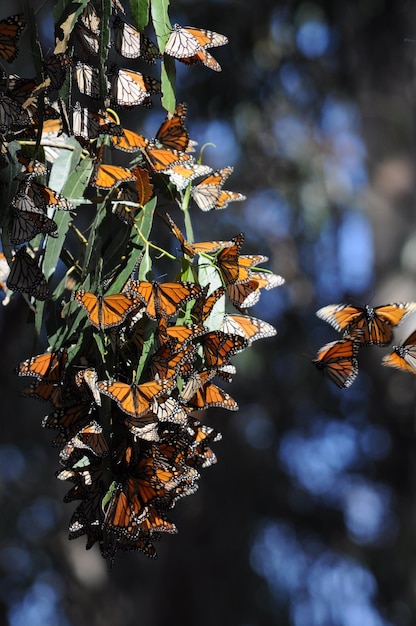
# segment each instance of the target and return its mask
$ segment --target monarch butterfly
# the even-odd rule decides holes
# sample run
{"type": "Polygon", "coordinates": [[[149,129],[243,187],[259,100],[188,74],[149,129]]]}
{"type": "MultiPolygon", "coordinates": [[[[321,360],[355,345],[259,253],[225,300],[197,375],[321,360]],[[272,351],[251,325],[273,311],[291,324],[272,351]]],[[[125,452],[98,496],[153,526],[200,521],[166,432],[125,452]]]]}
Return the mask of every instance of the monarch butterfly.
{"type": "Polygon", "coordinates": [[[159,382],[157,381],[151,381],[138,385],[134,383],[130,385],[117,381],[112,382],[107,380],[97,382],[98,389],[101,393],[111,398],[119,407],[126,414],[137,419],[141,417],[151,409],[153,399],[158,398],[161,394],[166,392],[172,388],[176,383],[172,380],[159,382]]]}
{"type": "Polygon", "coordinates": [[[137,200],[139,205],[143,207],[153,196],[154,186],[151,180],[149,173],[146,169],[140,167],[136,167],[131,170],[135,178],[135,186],[137,194],[137,200]]]}
{"type": "Polygon", "coordinates": [[[192,181],[196,178],[207,175],[213,170],[208,166],[196,163],[192,159],[187,162],[174,164],[166,170],[166,174],[169,176],[170,182],[175,186],[178,191],[182,191],[192,181]]]}
{"type": "Polygon", "coordinates": [[[204,410],[211,407],[215,407],[222,408],[233,411],[238,411],[238,406],[235,400],[227,393],[219,387],[211,382],[207,382],[197,389],[194,394],[186,401],[186,405],[193,410],[204,410]]]}
{"type": "Polygon", "coordinates": [[[138,105],[151,106],[150,96],[161,92],[161,85],[160,81],[149,76],[145,76],[139,72],[128,69],[119,68],[114,64],[110,69],[109,73],[111,80],[111,97],[113,104],[128,107],[138,105]]]}
{"type": "Polygon", "coordinates": [[[67,70],[70,64],[70,58],[68,54],[64,53],[60,53],[58,54],[53,54],[44,60],[43,63],[44,72],[49,83],[48,87],[48,91],[60,89],[65,81],[67,70]]]}
{"type": "Polygon", "coordinates": [[[42,301],[47,299],[49,295],[48,285],[45,277],[38,265],[36,260],[28,253],[26,248],[22,247],[17,251],[12,260],[10,272],[7,282],[7,285],[10,290],[26,293],[34,298],[42,301]]]}
{"type": "Polygon", "coordinates": [[[201,49],[220,46],[227,44],[228,40],[226,36],[208,30],[191,27],[185,27],[175,24],[165,47],[164,53],[180,60],[186,58],[192,57],[198,53],[201,49]]]}
{"type": "Polygon", "coordinates": [[[150,142],[142,151],[153,170],[158,173],[169,173],[170,168],[178,164],[182,164],[191,160],[191,156],[190,154],[167,148],[158,148],[154,143],[150,142]]]}
{"type": "MultiPolygon", "coordinates": [[[[225,248],[220,251],[217,256],[215,262],[219,269],[222,277],[226,285],[228,285],[236,282],[240,282],[239,261],[239,254],[245,238],[243,233],[240,233],[231,239],[232,245],[225,248]]],[[[243,275],[246,276],[247,272],[243,275]]]]}
{"type": "Polygon", "coordinates": [[[150,63],[155,63],[156,59],[162,56],[154,43],[130,24],[126,22],[117,16],[114,21],[113,25],[114,35],[114,45],[117,53],[126,58],[141,58],[150,63]]]}
{"type": "Polygon", "coordinates": [[[392,327],[396,327],[405,319],[416,310],[416,302],[401,302],[380,306],[373,308],[368,305],[364,307],[355,307],[351,305],[343,304],[328,305],[318,310],[316,314],[319,318],[329,323],[338,331],[344,331],[344,337],[348,334],[352,334],[356,331],[362,329],[363,331],[360,335],[360,343],[367,345],[373,345],[386,346],[392,341],[393,337],[392,327]]]}
{"type": "Polygon", "coordinates": [[[75,436],[67,442],[65,446],[61,451],[59,456],[61,461],[67,461],[74,451],[81,449],[88,450],[98,457],[102,457],[107,456],[109,452],[109,448],[103,432],[102,426],[97,421],[93,420],[88,424],[79,430],[75,436]]]}
{"type": "Polygon", "coordinates": [[[222,241],[200,242],[192,244],[187,242],[183,234],[167,212],[166,216],[169,222],[170,227],[173,233],[181,245],[182,252],[192,258],[197,254],[205,253],[206,254],[211,254],[221,249],[230,247],[233,245],[233,241],[222,241]]]}
{"type": "Polygon", "coordinates": [[[89,145],[89,142],[97,138],[102,134],[106,134],[114,136],[122,136],[123,130],[121,126],[112,121],[112,119],[104,114],[91,112],[88,108],[82,107],[78,101],[74,107],[72,113],[72,131],[75,137],[84,145],[89,145]]]}
{"type": "Polygon", "coordinates": [[[98,376],[96,370],[91,367],[80,370],[75,376],[75,382],[78,387],[80,387],[85,383],[89,388],[92,394],[95,403],[99,406],[101,406],[101,399],[97,385],[98,380],[98,376]]]}
{"type": "Polygon", "coordinates": [[[233,314],[225,314],[221,330],[229,334],[236,334],[242,336],[250,343],[259,339],[274,336],[277,334],[276,329],[270,324],[262,320],[250,316],[233,314]]]}
{"type": "Polygon", "coordinates": [[[171,422],[181,424],[185,424],[187,420],[187,415],[182,406],[177,400],[171,397],[164,399],[159,398],[153,402],[152,411],[156,415],[158,422],[171,422]]]}
{"type": "Polygon", "coordinates": [[[205,286],[203,290],[201,297],[196,301],[192,309],[192,315],[198,322],[202,323],[206,321],[211,315],[216,304],[224,296],[225,292],[225,288],[221,286],[218,288],[207,297],[209,286],[205,286]]]}
{"type": "Polygon", "coordinates": [[[222,191],[222,187],[225,181],[233,171],[233,167],[229,166],[213,172],[192,188],[191,194],[198,207],[204,211],[209,211],[214,209],[225,208],[230,201],[241,201],[247,199],[244,195],[236,192],[222,191]]]}
{"type": "Polygon", "coordinates": [[[193,465],[204,468],[216,463],[216,457],[210,447],[209,449],[209,444],[221,440],[221,434],[214,429],[204,424],[200,424],[196,419],[192,419],[189,415],[188,431],[191,435],[191,443],[188,450],[188,454],[187,463],[193,465]]]}
{"type": "Polygon", "coordinates": [[[243,350],[249,345],[247,340],[241,336],[222,332],[217,330],[209,332],[200,337],[199,342],[202,346],[205,366],[209,368],[218,367],[228,363],[230,358],[237,353],[243,350]]]}
{"type": "Polygon", "coordinates": [[[176,526],[166,517],[164,513],[158,511],[154,508],[151,508],[149,515],[147,518],[138,524],[139,529],[143,532],[151,533],[156,531],[159,532],[166,532],[174,535],[177,531],[176,526]]]}
{"type": "Polygon", "coordinates": [[[202,324],[182,325],[177,325],[167,326],[165,317],[158,320],[158,326],[156,335],[159,343],[163,344],[172,340],[175,344],[175,348],[179,349],[185,345],[191,340],[205,333],[207,329],[202,324]]]}
{"type": "Polygon", "coordinates": [[[222,70],[221,66],[213,56],[205,49],[201,47],[195,54],[191,56],[178,59],[181,62],[188,65],[200,64],[204,65],[210,69],[218,72],[222,70]]]}
{"type": "Polygon", "coordinates": [[[252,272],[249,280],[241,283],[236,283],[227,285],[227,292],[231,302],[239,310],[254,306],[259,301],[261,294],[261,289],[269,290],[276,287],[283,285],[285,282],[284,278],[279,275],[268,272],[252,272]]]}
{"type": "Polygon", "coordinates": [[[413,331],[409,337],[404,341],[402,345],[397,346],[393,346],[393,352],[384,356],[382,360],[382,364],[388,366],[404,371],[410,372],[416,375],[416,331],[413,331]]]}
{"type": "Polygon", "coordinates": [[[347,388],[353,383],[358,373],[358,366],[357,355],[360,342],[351,338],[344,338],[340,340],[331,342],[322,347],[318,352],[316,357],[312,362],[318,369],[328,376],[331,381],[341,388],[347,388]]]}
{"type": "MultiPolygon", "coordinates": [[[[100,99],[102,96],[101,91],[100,74],[99,69],[81,61],[77,61],[74,66],[73,72],[79,91],[83,94],[95,99],[100,99]]],[[[105,78],[107,94],[110,89],[110,82],[105,78]]]]}
{"type": "Polygon", "coordinates": [[[175,342],[168,342],[157,349],[157,350],[149,359],[148,365],[151,375],[158,381],[169,379],[177,376],[184,364],[188,363],[194,359],[196,351],[196,347],[191,345],[185,346],[182,350],[177,351],[175,342]]]}
{"type": "Polygon", "coordinates": [[[25,26],[24,16],[21,13],[16,15],[13,15],[5,19],[0,20],[0,58],[8,62],[12,62],[16,57],[18,53],[17,44],[19,38],[25,26]]]}
{"type": "Polygon", "coordinates": [[[133,131],[126,129],[122,129],[122,135],[112,136],[111,139],[114,147],[127,152],[136,152],[145,148],[149,144],[149,140],[138,134],[133,131]]]}
{"type": "Polygon", "coordinates": [[[40,233],[47,234],[52,237],[58,238],[57,224],[45,214],[42,212],[32,212],[13,210],[13,218],[9,230],[10,241],[15,245],[19,245],[23,243],[28,242],[40,233]]]}
{"type": "Polygon", "coordinates": [[[104,164],[97,162],[93,172],[92,178],[90,181],[91,185],[100,189],[109,190],[113,189],[121,183],[135,180],[135,176],[130,169],[118,166],[104,164]]]}
{"type": "Polygon", "coordinates": [[[93,294],[93,293],[81,289],[74,292],[74,299],[83,306],[87,313],[90,321],[94,326],[100,330],[120,325],[133,310],[142,306],[141,300],[128,294],[121,293],[103,296],[93,294]]]}
{"type": "MultiPolygon", "coordinates": [[[[33,202],[35,206],[43,210],[49,208],[70,211],[74,208],[70,201],[61,194],[53,190],[46,186],[29,179],[26,184],[23,184],[19,190],[29,196],[29,197],[33,202]]],[[[22,210],[21,206],[16,208],[18,208],[22,210]]]]}
{"type": "Polygon", "coordinates": [[[45,402],[48,401],[56,408],[62,408],[62,387],[54,383],[51,383],[40,381],[30,385],[21,391],[22,395],[45,402]]]}
{"type": "Polygon", "coordinates": [[[100,31],[100,22],[101,20],[92,3],[88,2],[79,17],[81,24],[91,31],[97,35],[99,35],[100,31]]]}
{"type": "Polygon", "coordinates": [[[28,113],[22,106],[19,101],[3,93],[0,93],[0,133],[9,133],[13,130],[21,128],[29,124],[30,120],[28,113]]]}
{"type": "Polygon", "coordinates": [[[137,167],[130,170],[135,177],[135,190],[125,184],[121,186],[116,197],[117,198],[113,203],[113,207],[112,212],[116,215],[118,219],[131,226],[135,223],[136,217],[143,207],[153,196],[153,186],[148,171],[142,168],[137,167]]]}
{"type": "Polygon", "coordinates": [[[18,162],[22,164],[22,172],[15,177],[18,179],[31,180],[34,178],[47,175],[47,168],[45,164],[35,159],[30,159],[21,153],[17,153],[17,158],[18,162]]]}
{"type": "Polygon", "coordinates": [[[98,55],[99,51],[99,34],[94,32],[88,28],[81,22],[78,22],[75,26],[73,31],[85,55],[98,55]]]}
{"type": "Polygon", "coordinates": [[[200,295],[202,290],[200,286],[195,284],[186,282],[172,283],[162,283],[130,280],[127,285],[126,289],[139,297],[146,306],[146,313],[151,319],[155,320],[161,317],[170,318],[177,314],[181,305],[190,300],[197,299],[200,295]]]}
{"type": "Polygon", "coordinates": [[[90,422],[93,412],[90,405],[86,404],[74,404],[74,405],[56,410],[43,418],[42,422],[42,426],[60,431],[63,435],[64,440],[71,438],[80,430],[90,422]]]}
{"type": "Polygon", "coordinates": [[[32,197],[26,193],[22,191],[18,191],[11,201],[11,205],[19,212],[28,212],[33,213],[44,214],[45,206],[37,207],[32,197]]]}
{"type": "Polygon", "coordinates": [[[185,120],[187,111],[187,107],[185,103],[181,103],[176,105],[175,109],[173,114],[168,113],[164,121],[163,121],[156,134],[155,140],[160,143],[163,147],[185,152],[188,149],[190,141],[188,132],[185,126],[185,120]]]}
{"type": "Polygon", "coordinates": [[[62,349],[54,352],[47,352],[43,354],[32,357],[20,363],[17,367],[15,371],[19,376],[34,376],[40,380],[50,383],[58,383],[62,380],[68,355],[66,349],[62,349]]]}

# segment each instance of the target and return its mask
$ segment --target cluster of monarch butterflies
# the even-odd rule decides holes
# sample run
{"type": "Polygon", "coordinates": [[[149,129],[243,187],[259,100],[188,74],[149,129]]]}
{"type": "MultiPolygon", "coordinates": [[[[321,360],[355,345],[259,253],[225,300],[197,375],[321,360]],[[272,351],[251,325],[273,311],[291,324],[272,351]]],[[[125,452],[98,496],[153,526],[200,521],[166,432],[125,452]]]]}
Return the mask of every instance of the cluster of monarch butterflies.
{"type": "MultiPolygon", "coordinates": [[[[312,363],[340,388],[347,388],[353,383],[358,373],[358,361],[357,356],[360,347],[373,345],[382,346],[389,346],[393,340],[393,328],[397,327],[410,315],[416,311],[416,302],[403,302],[374,307],[366,306],[360,307],[344,304],[327,305],[316,312],[317,316],[332,325],[337,331],[342,332],[342,339],[325,344],[318,352],[312,363]]],[[[382,357],[382,364],[404,371],[416,374],[416,330],[405,341],[402,345],[394,346],[392,352],[382,357]]]]}
{"type": "MultiPolygon", "coordinates": [[[[275,327],[247,313],[264,292],[284,284],[282,277],[258,266],[269,260],[261,254],[243,254],[244,235],[240,233],[227,240],[193,242],[189,227],[190,211],[224,209],[230,202],[245,200],[244,195],[222,188],[233,170],[230,166],[214,171],[194,157],[195,145],[186,128],[186,104],[174,104],[152,139],[122,127],[117,109],[151,105],[151,97],[161,92],[161,81],[130,68],[101,62],[109,54],[110,33],[115,53],[130,61],[156,64],[162,55],[155,43],[131,24],[118,0],[112,0],[112,15],[104,22],[93,3],[83,0],[70,19],[66,12],[57,23],[57,47],[45,62],[42,82],[5,75],[0,100],[0,125],[5,170],[13,170],[15,189],[4,216],[0,268],[0,285],[9,299],[14,291],[21,292],[37,316],[49,306],[49,349],[18,364],[17,374],[33,378],[22,393],[52,406],[41,425],[57,431],[52,443],[60,449],[58,479],[74,483],[64,498],[66,502],[79,501],[69,523],[69,538],[87,536],[87,549],[97,543],[103,555],[112,558],[118,550],[139,550],[152,557],[156,554],[154,543],[165,533],[177,532],[169,516],[178,499],[195,492],[200,470],[217,461],[211,446],[221,435],[204,420],[208,408],[239,409],[235,400],[221,387],[237,373],[231,359],[258,339],[275,336],[275,327]],[[40,159],[39,145],[58,146],[63,136],[80,155],[66,189],[57,189],[53,155],[51,167],[40,159]],[[158,213],[159,224],[173,235],[174,255],[149,242],[156,206],[170,203],[172,211],[179,204],[187,228],[185,235],[169,212],[158,213]],[[163,282],[152,279],[152,247],[173,261],[175,276],[163,282]],[[83,203],[97,206],[91,225],[81,233],[74,222],[84,212],[83,203]],[[54,254],[68,269],[58,284],[50,267],[54,254]],[[10,141],[35,144],[35,155],[11,149],[10,141]],[[134,156],[128,167],[105,162],[107,156],[134,156]],[[66,244],[66,233],[71,232],[76,243],[66,244]],[[53,329],[50,318],[58,319],[53,329]]],[[[205,66],[218,72],[221,68],[208,50],[227,43],[226,37],[212,31],[176,25],[168,29],[162,57],[205,66]]],[[[25,20],[20,15],[0,21],[0,57],[11,62],[25,20]],[[19,24],[12,33],[8,27],[19,24]],[[13,48],[5,57],[7,45],[13,48]]]]}

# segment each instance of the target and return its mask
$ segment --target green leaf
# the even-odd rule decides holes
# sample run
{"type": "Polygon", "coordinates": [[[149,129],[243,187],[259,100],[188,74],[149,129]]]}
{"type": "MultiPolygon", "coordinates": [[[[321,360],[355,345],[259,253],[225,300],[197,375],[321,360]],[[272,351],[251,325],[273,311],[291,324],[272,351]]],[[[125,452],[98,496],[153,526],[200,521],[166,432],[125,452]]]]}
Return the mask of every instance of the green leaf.
{"type": "Polygon", "coordinates": [[[150,0],[130,0],[130,10],[134,25],[141,33],[148,24],[149,18],[150,0]]]}
{"type": "MultiPolygon", "coordinates": [[[[221,278],[221,274],[216,266],[207,264],[206,260],[200,257],[198,258],[198,273],[201,286],[209,285],[209,293],[211,293],[223,284],[221,278]]],[[[218,330],[222,325],[225,312],[225,304],[226,300],[224,295],[216,302],[210,314],[204,324],[211,330],[218,330]]]]}
{"type": "Polygon", "coordinates": [[[176,68],[174,59],[165,55],[161,65],[161,72],[162,94],[161,102],[163,107],[170,113],[174,113],[176,102],[175,92],[176,78],[176,68]]]}
{"type": "Polygon", "coordinates": [[[151,13],[153,25],[156,34],[159,50],[163,53],[167,42],[171,33],[172,29],[168,13],[169,5],[169,0],[151,0],[151,13]]]}

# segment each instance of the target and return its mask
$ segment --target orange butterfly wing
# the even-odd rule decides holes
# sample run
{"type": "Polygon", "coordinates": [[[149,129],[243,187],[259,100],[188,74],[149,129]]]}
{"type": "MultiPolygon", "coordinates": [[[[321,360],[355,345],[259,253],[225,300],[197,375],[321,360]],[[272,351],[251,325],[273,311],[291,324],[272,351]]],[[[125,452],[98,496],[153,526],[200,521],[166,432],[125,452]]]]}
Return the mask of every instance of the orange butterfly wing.
{"type": "Polygon", "coordinates": [[[16,57],[18,52],[17,47],[17,43],[25,24],[24,16],[20,14],[14,15],[0,21],[0,58],[8,62],[13,61],[16,57]]]}
{"type": "Polygon", "coordinates": [[[382,360],[382,364],[388,366],[404,371],[416,374],[416,330],[399,346],[393,346],[393,352],[384,356],[382,360]]]}
{"type": "Polygon", "coordinates": [[[52,383],[59,383],[62,379],[64,374],[67,357],[67,352],[64,348],[55,352],[49,352],[33,357],[22,362],[16,369],[16,373],[20,376],[34,376],[45,382],[52,383]]]}
{"type": "Polygon", "coordinates": [[[76,291],[73,298],[82,305],[87,312],[90,322],[96,327],[100,329],[109,328],[121,324],[126,318],[128,314],[141,305],[140,301],[127,294],[122,293],[103,296],[99,296],[81,289],[76,291]]]}
{"type": "Polygon", "coordinates": [[[357,356],[359,345],[359,341],[347,338],[337,341],[331,342],[322,347],[318,352],[316,358],[312,362],[317,368],[325,374],[340,388],[347,388],[353,383],[358,373],[358,365],[357,356]]]}

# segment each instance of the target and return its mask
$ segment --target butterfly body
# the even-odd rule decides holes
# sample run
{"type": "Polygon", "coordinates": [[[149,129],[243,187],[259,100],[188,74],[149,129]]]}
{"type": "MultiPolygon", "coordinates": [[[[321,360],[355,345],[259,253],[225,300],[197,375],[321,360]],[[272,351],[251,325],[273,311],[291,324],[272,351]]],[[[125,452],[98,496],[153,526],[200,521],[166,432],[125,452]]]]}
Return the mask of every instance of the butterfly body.
{"type": "Polygon", "coordinates": [[[368,305],[364,307],[357,307],[345,304],[328,305],[318,310],[316,314],[321,319],[329,323],[338,331],[343,332],[345,336],[361,329],[360,339],[360,343],[367,345],[375,345],[384,346],[390,344],[393,338],[393,332],[392,328],[399,325],[412,313],[416,310],[416,302],[403,302],[401,303],[394,303],[373,308],[368,305]]]}

